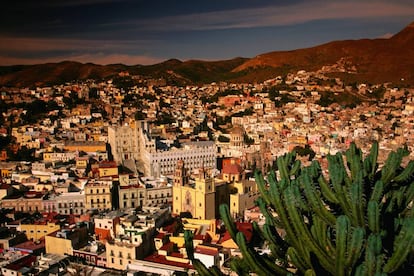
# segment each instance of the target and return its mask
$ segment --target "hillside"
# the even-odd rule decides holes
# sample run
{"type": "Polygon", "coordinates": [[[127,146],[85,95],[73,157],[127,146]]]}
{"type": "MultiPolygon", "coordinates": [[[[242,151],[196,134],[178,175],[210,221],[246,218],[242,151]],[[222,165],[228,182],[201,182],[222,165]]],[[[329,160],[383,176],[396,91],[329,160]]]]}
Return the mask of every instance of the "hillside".
{"type": "MultiPolygon", "coordinates": [[[[233,70],[236,72],[242,72],[247,70],[254,71],[258,71],[262,68],[272,68],[275,72],[282,73],[286,71],[293,71],[303,69],[309,71],[314,71],[322,68],[322,66],[336,64],[342,60],[346,61],[348,67],[355,66],[356,72],[332,72],[332,75],[355,81],[365,81],[373,83],[388,82],[400,83],[403,78],[405,83],[414,84],[414,46],[414,23],[412,23],[395,35],[388,39],[370,39],[354,40],[336,41],[310,48],[287,51],[272,52],[259,55],[251,59],[233,70]]],[[[250,74],[245,77],[247,80],[255,74],[250,74]]]]}
{"type": "Polygon", "coordinates": [[[340,77],[348,82],[358,82],[379,83],[390,82],[414,85],[414,22],[389,39],[368,39],[336,41],[309,48],[287,51],[279,51],[261,54],[253,58],[237,58],[220,61],[210,61],[192,60],[184,62],[176,59],[172,59],[158,64],[129,66],[117,64],[103,66],[89,63],[85,64],[67,61],[59,63],[32,65],[0,66],[0,86],[15,86],[19,87],[62,83],[74,80],[93,79],[104,79],[114,76],[123,71],[127,71],[131,74],[140,75],[155,78],[165,78],[169,84],[179,85],[209,83],[215,81],[250,82],[258,82],[281,75],[300,70],[313,71],[319,70],[324,67],[338,68],[332,65],[342,63],[353,70],[339,70],[331,69],[324,73],[336,77],[340,77]]]}

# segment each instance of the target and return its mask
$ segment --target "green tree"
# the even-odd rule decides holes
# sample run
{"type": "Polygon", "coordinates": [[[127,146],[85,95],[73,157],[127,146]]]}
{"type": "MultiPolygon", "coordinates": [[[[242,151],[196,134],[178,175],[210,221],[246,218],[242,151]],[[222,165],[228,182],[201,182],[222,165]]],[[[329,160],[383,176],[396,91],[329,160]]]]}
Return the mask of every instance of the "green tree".
{"type": "Polygon", "coordinates": [[[414,160],[410,160],[404,168],[402,160],[408,155],[407,148],[402,148],[390,153],[381,169],[377,163],[378,152],[378,143],[374,142],[369,153],[365,158],[362,151],[353,144],[344,154],[328,155],[328,174],[323,173],[320,163],[314,160],[311,165],[304,167],[296,157],[296,152],[291,152],[277,159],[278,173],[271,171],[265,179],[261,172],[255,171],[255,177],[261,196],[256,202],[267,221],[261,229],[254,223],[255,235],[260,236],[271,251],[269,255],[259,255],[252,245],[246,242],[244,235],[235,228],[227,205],[220,206],[220,213],[227,229],[240,248],[243,258],[237,258],[232,261],[231,268],[241,276],[253,271],[259,275],[388,275],[413,275],[414,271],[412,260],[414,255],[414,210],[412,206],[414,195],[414,160]],[[282,228],[286,234],[280,235],[282,228]]]}

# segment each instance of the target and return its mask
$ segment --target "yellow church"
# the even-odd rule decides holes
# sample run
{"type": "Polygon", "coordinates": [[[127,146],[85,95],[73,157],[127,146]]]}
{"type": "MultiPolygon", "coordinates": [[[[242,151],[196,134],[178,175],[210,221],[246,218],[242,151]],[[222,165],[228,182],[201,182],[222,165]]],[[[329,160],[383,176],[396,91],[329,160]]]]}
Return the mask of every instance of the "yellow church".
{"type": "Polygon", "coordinates": [[[202,168],[198,176],[196,176],[194,180],[190,180],[187,169],[185,168],[184,161],[179,160],[174,174],[173,195],[173,208],[172,213],[178,215],[185,212],[191,213],[192,217],[198,219],[215,219],[215,181],[211,174],[211,172],[202,168]]]}

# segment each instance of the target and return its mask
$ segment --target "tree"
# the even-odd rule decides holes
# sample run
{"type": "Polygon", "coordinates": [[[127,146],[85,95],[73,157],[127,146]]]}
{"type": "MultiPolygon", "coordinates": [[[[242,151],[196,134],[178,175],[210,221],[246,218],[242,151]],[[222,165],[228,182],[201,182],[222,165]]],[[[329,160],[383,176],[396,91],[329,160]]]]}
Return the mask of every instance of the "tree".
{"type": "Polygon", "coordinates": [[[255,235],[260,236],[271,251],[269,255],[259,255],[252,245],[247,243],[243,234],[238,232],[232,219],[227,205],[220,206],[220,214],[227,229],[240,248],[243,258],[235,258],[231,263],[231,268],[240,275],[245,275],[250,272],[255,272],[259,275],[388,275],[413,275],[414,271],[412,260],[414,255],[414,211],[412,204],[414,197],[414,160],[409,161],[405,167],[402,166],[403,160],[408,154],[407,148],[402,148],[390,153],[382,168],[377,164],[378,150],[378,143],[374,142],[369,153],[364,159],[362,151],[353,144],[344,154],[328,155],[328,175],[323,174],[320,163],[314,160],[309,166],[303,167],[293,151],[277,159],[278,175],[274,170],[269,173],[266,181],[261,172],[255,171],[255,177],[261,196],[256,202],[267,221],[261,229],[254,222],[255,235]],[[284,236],[279,234],[282,228],[286,232],[284,236]]]}

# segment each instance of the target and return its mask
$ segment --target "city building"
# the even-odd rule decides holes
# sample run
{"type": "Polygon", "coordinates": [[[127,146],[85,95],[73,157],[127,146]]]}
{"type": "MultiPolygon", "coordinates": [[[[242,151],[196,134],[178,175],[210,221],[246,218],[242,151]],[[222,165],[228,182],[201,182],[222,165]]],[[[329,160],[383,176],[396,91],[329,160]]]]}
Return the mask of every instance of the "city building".
{"type": "Polygon", "coordinates": [[[84,188],[85,196],[85,206],[87,210],[95,209],[102,210],[108,209],[112,209],[112,196],[111,192],[112,186],[112,178],[103,178],[101,179],[95,179],[90,181],[86,184],[84,188]]]}
{"type": "Polygon", "coordinates": [[[215,201],[215,184],[213,176],[211,174],[211,170],[207,171],[203,167],[200,171],[199,175],[193,180],[190,179],[188,172],[184,165],[184,161],[180,160],[177,164],[174,177],[173,192],[173,206],[172,210],[173,214],[190,213],[193,218],[204,219],[212,219],[216,216],[215,212],[216,208],[215,201]]]}

